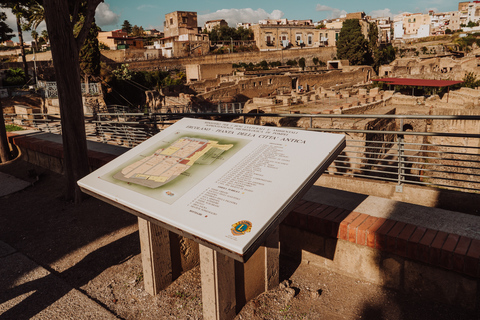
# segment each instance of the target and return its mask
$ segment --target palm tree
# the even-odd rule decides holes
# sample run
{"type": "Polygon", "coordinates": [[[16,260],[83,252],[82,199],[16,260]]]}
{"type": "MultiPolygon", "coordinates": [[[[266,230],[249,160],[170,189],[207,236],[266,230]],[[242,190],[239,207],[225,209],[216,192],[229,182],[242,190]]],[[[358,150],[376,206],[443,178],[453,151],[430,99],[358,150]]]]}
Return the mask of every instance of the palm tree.
{"type": "Polygon", "coordinates": [[[44,8],[41,4],[36,1],[28,8],[26,20],[27,18],[26,28],[36,30],[40,23],[45,20],[45,15],[44,8]]]}
{"type": "Polygon", "coordinates": [[[26,15],[27,9],[29,5],[29,0],[19,1],[15,1],[7,0],[2,2],[0,6],[3,8],[11,8],[12,12],[16,17],[16,22],[21,51],[22,60],[24,67],[24,71],[26,76],[26,80],[28,80],[28,65],[26,59],[25,48],[23,39],[22,24],[22,20],[26,15]]]}
{"type": "Polygon", "coordinates": [[[48,32],[47,30],[43,30],[41,33],[41,38],[43,38],[43,39],[47,45],[48,43],[49,37],[48,32]]]}
{"type": "Polygon", "coordinates": [[[32,30],[31,35],[35,42],[35,48],[38,50],[37,46],[39,35],[37,31],[36,30],[32,30]]]}

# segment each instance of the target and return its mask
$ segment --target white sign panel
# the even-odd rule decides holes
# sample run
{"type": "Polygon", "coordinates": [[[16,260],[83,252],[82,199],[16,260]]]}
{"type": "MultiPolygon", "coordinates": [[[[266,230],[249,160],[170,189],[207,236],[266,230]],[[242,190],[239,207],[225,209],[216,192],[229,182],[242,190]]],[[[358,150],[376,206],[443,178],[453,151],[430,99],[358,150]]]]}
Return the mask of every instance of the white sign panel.
{"type": "Polygon", "coordinates": [[[288,212],[288,206],[313,184],[318,177],[343,149],[345,142],[344,135],[331,134],[274,127],[266,127],[225,122],[185,118],[77,182],[84,191],[126,209],[130,212],[158,223],[170,230],[184,235],[244,262],[269,231],[281,221],[288,212]]]}

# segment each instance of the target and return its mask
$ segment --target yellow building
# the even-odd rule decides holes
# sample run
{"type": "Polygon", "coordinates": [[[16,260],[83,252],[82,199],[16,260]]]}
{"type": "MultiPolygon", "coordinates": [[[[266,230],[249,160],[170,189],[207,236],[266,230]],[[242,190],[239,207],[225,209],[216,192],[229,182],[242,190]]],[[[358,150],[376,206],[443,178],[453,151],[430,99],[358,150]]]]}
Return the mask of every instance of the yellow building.
{"type": "Polygon", "coordinates": [[[184,34],[198,34],[199,32],[197,22],[197,12],[178,11],[174,11],[176,12],[169,13],[165,15],[164,28],[164,34],[165,38],[177,36],[184,34]]]}
{"type": "Polygon", "coordinates": [[[403,24],[405,32],[405,35],[417,35],[419,30],[423,26],[430,25],[431,21],[431,17],[427,14],[416,13],[412,14],[404,15],[403,20],[403,24]]]}
{"type": "Polygon", "coordinates": [[[286,48],[307,48],[316,47],[335,46],[341,29],[317,29],[312,25],[302,26],[289,24],[281,25],[272,25],[256,24],[251,27],[257,47],[260,51],[279,50],[286,48]]]}
{"type": "Polygon", "coordinates": [[[97,37],[98,41],[108,47],[112,50],[133,48],[138,49],[144,48],[143,39],[134,37],[129,37],[125,31],[121,30],[115,30],[113,31],[106,31],[104,32],[100,31],[97,37]]]}

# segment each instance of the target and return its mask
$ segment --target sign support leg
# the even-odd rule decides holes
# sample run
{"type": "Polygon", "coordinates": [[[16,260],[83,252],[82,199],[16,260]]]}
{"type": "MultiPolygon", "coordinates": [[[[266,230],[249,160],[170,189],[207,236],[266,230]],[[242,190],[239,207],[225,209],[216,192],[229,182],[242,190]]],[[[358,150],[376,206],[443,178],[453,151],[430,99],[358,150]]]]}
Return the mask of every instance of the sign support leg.
{"type": "Polygon", "coordinates": [[[139,232],[140,238],[144,283],[145,291],[154,296],[161,290],[165,288],[172,283],[172,265],[170,249],[169,231],[142,218],[138,218],[139,232]]]}
{"type": "Polygon", "coordinates": [[[235,262],[235,279],[237,314],[242,309],[247,302],[255,298],[262,293],[275,288],[279,286],[279,230],[278,226],[268,237],[265,241],[250,258],[246,263],[235,262]]]}
{"type": "Polygon", "coordinates": [[[273,232],[267,238],[263,247],[265,251],[265,291],[267,291],[278,287],[279,283],[279,255],[280,257],[279,227],[277,226],[273,232]]]}
{"type": "Polygon", "coordinates": [[[236,312],[235,283],[235,265],[233,259],[200,244],[200,257],[201,279],[202,293],[203,315],[205,320],[215,320],[234,319],[236,312]]]}

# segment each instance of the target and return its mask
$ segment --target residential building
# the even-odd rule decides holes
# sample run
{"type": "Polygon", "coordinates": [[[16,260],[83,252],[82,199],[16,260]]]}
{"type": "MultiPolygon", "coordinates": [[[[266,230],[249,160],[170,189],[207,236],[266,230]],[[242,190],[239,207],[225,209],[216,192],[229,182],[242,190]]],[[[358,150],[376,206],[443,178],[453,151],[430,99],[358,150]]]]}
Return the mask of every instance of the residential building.
{"type": "MultiPolygon", "coordinates": [[[[415,14],[410,14],[405,16],[403,19],[405,31],[405,35],[407,36],[411,36],[416,37],[414,36],[418,34],[419,28],[420,30],[421,26],[430,25],[430,21],[431,19],[430,15],[426,14],[418,13],[413,13],[415,14]]],[[[425,27],[424,28],[423,26],[422,31],[424,31],[425,27]]],[[[427,36],[429,35],[428,33],[427,36]]]]}
{"type": "Polygon", "coordinates": [[[2,45],[8,47],[14,47],[16,45],[12,40],[8,40],[4,42],[0,45],[2,45]]]}
{"type": "Polygon", "coordinates": [[[354,13],[347,13],[346,15],[346,19],[355,19],[362,20],[366,18],[366,16],[365,12],[356,12],[354,13]]]}
{"type": "Polygon", "coordinates": [[[457,11],[453,11],[451,12],[450,13],[450,19],[448,23],[449,24],[445,24],[445,30],[448,29],[455,31],[461,29],[461,23],[462,25],[461,18],[461,12],[457,11]]]}
{"type": "Polygon", "coordinates": [[[209,43],[209,38],[207,34],[202,34],[199,27],[197,25],[197,12],[176,11],[165,15],[164,32],[164,36],[165,37],[154,43],[155,48],[162,50],[162,55],[167,58],[182,57],[193,55],[204,55],[208,53],[210,48],[209,43]]]}
{"type": "Polygon", "coordinates": [[[429,13],[431,20],[431,35],[439,35],[444,34],[447,29],[453,30],[452,31],[460,29],[460,12],[456,11],[441,13],[435,13],[432,9],[429,13]]]}
{"type": "Polygon", "coordinates": [[[335,46],[340,29],[318,29],[314,27],[313,23],[310,25],[301,25],[286,23],[280,23],[276,24],[272,23],[260,23],[251,26],[253,32],[255,41],[257,46],[260,51],[279,50],[286,48],[320,47],[327,46],[335,46]]]}
{"type": "Polygon", "coordinates": [[[155,29],[144,30],[144,35],[148,37],[161,36],[163,33],[155,29]]]}
{"type": "Polygon", "coordinates": [[[474,1],[470,3],[468,3],[467,10],[467,19],[466,24],[468,24],[470,22],[476,23],[480,21],[480,1],[474,1]]]}
{"type": "Polygon", "coordinates": [[[458,7],[458,11],[460,12],[464,12],[468,11],[468,6],[470,3],[470,1],[466,1],[462,2],[459,2],[458,7]]]}
{"type": "Polygon", "coordinates": [[[127,33],[120,29],[116,30],[110,31],[99,31],[97,38],[100,44],[101,42],[112,50],[133,48],[140,49],[144,48],[143,39],[141,38],[133,37],[129,37],[127,33]]]}
{"type": "Polygon", "coordinates": [[[403,39],[404,35],[405,35],[404,25],[403,20],[399,20],[394,22],[394,39],[403,39]]]}
{"type": "Polygon", "coordinates": [[[252,25],[252,23],[237,23],[236,26],[237,29],[241,27],[245,29],[249,29],[252,25]]]}
{"type": "Polygon", "coordinates": [[[207,21],[205,22],[203,30],[209,32],[211,32],[213,28],[218,27],[224,27],[228,26],[228,23],[223,19],[216,19],[218,20],[213,20],[207,21]]]}
{"type": "Polygon", "coordinates": [[[411,13],[405,12],[394,17],[394,39],[411,39],[425,37],[430,36],[431,32],[431,17],[429,14],[415,13],[411,13]]]}
{"type": "Polygon", "coordinates": [[[370,17],[369,22],[372,22],[376,24],[378,29],[378,41],[381,45],[382,44],[390,43],[392,39],[392,22],[390,17],[380,17],[371,19],[370,17]]]}
{"type": "Polygon", "coordinates": [[[197,22],[197,12],[175,11],[176,12],[169,13],[165,15],[164,28],[164,34],[165,38],[178,36],[184,34],[198,34],[199,32],[197,22]]]}

